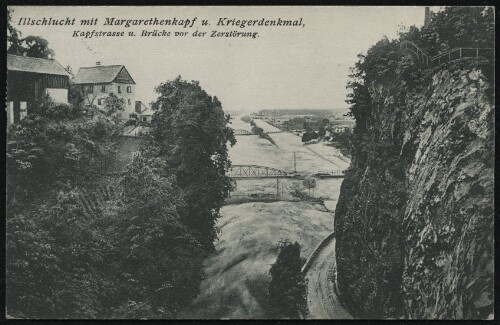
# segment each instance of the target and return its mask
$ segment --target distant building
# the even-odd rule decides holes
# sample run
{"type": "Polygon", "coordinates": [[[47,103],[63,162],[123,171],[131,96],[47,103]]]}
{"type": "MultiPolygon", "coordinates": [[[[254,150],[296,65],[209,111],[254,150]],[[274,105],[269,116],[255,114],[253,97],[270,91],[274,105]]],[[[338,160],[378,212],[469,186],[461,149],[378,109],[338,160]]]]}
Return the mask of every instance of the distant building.
{"type": "Polygon", "coordinates": [[[349,128],[348,126],[336,126],[333,128],[333,132],[336,133],[343,133],[350,129],[349,128]]]}
{"type": "Polygon", "coordinates": [[[49,95],[57,103],[67,104],[68,100],[69,74],[59,62],[53,59],[35,58],[8,54],[7,57],[7,83],[8,87],[7,96],[7,121],[9,125],[17,122],[25,117],[28,113],[33,102],[40,99],[45,95],[49,95]]]}
{"type": "Polygon", "coordinates": [[[136,83],[123,65],[116,65],[102,66],[97,61],[96,66],[90,67],[84,67],[80,68],[73,82],[78,85],[83,89],[85,101],[85,105],[94,105],[100,108],[104,108],[105,98],[112,93],[118,97],[124,99],[125,103],[125,112],[129,115],[135,112],[135,87],[136,83]]]}
{"type": "Polygon", "coordinates": [[[139,121],[143,123],[150,123],[152,119],[152,117],[155,112],[150,108],[147,109],[139,114],[139,121]]]}
{"type": "Polygon", "coordinates": [[[146,106],[140,101],[136,101],[135,104],[135,112],[138,116],[138,118],[139,122],[144,123],[150,123],[152,118],[152,115],[156,112],[146,106]]]}

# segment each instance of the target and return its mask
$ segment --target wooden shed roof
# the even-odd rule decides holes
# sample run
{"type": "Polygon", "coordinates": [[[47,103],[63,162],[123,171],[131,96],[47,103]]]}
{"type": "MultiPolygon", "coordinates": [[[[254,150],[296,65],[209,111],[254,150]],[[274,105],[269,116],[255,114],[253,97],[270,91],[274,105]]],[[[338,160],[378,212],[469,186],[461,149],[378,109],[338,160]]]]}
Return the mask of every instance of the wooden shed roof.
{"type": "Polygon", "coordinates": [[[17,71],[37,73],[43,74],[58,75],[68,76],[70,75],[66,70],[57,60],[53,59],[49,59],[28,57],[9,54],[7,56],[7,71],[17,71]]]}

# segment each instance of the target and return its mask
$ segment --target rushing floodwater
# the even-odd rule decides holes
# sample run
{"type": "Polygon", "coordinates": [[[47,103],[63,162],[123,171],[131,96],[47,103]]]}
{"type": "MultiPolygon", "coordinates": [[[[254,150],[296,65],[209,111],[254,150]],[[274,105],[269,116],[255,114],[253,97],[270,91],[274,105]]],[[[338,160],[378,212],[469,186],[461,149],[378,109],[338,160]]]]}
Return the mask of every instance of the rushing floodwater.
{"type": "MultiPolygon", "coordinates": [[[[281,238],[299,242],[302,246],[301,254],[305,259],[325,236],[333,231],[333,214],[339,194],[342,179],[317,179],[313,196],[325,198],[325,205],[329,211],[323,207],[306,202],[292,202],[290,192],[296,190],[307,193],[302,180],[290,179],[250,179],[237,181],[237,189],[232,195],[242,197],[257,193],[280,194],[281,201],[269,203],[259,202],[226,205],[221,210],[221,217],[217,223],[221,231],[216,247],[219,254],[206,260],[204,270],[207,276],[201,286],[201,293],[191,308],[180,315],[184,318],[266,318],[265,308],[270,265],[275,261],[277,253],[276,244],[281,238]]],[[[294,170],[294,152],[297,172],[304,175],[311,175],[321,171],[344,170],[349,166],[349,160],[341,156],[335,148],[324,146],[320,143],[313,145],[311,150],[303,145],[299,137],[289,133],[270,134],[277,146],[257,136],[237,136],[237,144],[229,149],[229,154],[233,165],[256,165],[277,168],[290,172],[294,170]]],[[[231,126],[235,129],[250,129],[250,125],[236,118],[231,126]]],[[[266,130],[265,122],[259,121],[259,125],[266,130]]]]}

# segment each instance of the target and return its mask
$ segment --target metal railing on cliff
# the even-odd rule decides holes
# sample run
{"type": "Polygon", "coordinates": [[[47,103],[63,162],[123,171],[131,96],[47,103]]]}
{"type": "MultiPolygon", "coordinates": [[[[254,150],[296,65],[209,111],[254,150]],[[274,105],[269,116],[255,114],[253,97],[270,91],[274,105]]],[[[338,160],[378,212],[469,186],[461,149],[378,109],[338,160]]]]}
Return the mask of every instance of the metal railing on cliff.
{"type": "Polygon", "coordinates": [[[493,61],[494,55],[494,48],[465,48],[459,47],[443,53],[438,54],[434,56],[430,56],[419,48],[416,44],[410,41],[402,41],[401,44],[401,48],[409,51],[416,55],[420,62],[424,64],[429,67],[438,66],[443,63],[446,63],[465,58],[478,58],[482,57],[491,61],[493,61]]]}

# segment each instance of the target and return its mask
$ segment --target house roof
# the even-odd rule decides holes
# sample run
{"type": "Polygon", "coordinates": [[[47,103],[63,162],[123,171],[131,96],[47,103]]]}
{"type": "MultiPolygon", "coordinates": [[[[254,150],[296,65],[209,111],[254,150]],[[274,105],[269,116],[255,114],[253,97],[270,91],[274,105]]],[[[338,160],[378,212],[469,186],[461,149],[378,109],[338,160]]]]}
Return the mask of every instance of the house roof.
{"type": "MultiPolygon", "coordinates": [[[[110,65],[108,66],[102,66],[84,67],[80,68],[77,74],[74,79],[74,84],[88,84],[109,83],[113,82],[121,71],[125,69],[124,65],[110,65]]],[[[135,84],[132,78],[130,77],[131,81],[135,84]]]]}
{"type": "Polygon", "coordinates": [[[70,75],[66,70],[57,60],[51,59],[37,58],[21,56],[9,54],[7,56],[7,71],[19,71],[55,75],[61,75],[68,76],[70,75]]]}

